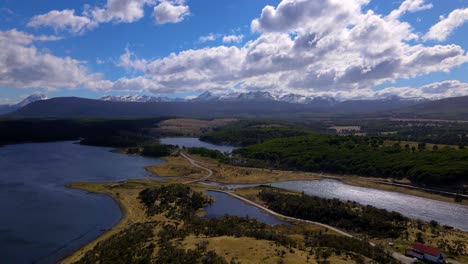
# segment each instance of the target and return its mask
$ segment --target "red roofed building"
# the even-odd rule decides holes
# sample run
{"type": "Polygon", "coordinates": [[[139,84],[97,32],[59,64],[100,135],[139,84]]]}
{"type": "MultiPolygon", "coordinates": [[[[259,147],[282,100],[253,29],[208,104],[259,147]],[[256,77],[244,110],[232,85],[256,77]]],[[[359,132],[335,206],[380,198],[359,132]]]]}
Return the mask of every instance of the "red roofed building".
{"type": "Polygon", "coordinates": [[[409,256],[434,263],[446,263],[445,259],[445,255],[438,249],[422,244],[418,243],[417,243],[412,246],[412,248],[406,250],[405,253],[406,256],[409,256]]]}

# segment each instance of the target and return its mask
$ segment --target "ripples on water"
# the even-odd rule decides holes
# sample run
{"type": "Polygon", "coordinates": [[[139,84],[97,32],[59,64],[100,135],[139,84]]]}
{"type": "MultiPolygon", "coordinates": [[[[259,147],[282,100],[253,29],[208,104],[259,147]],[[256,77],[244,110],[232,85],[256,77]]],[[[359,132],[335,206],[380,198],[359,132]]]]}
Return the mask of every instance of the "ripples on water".
{"type": "MultiPolygon", "coordinates": [[[[349,185],[335,180],[326,179],[324,180],[302,181],[292,181],[272,183],[267,184],[275,187],[293,190],[307,194],[327,198],[337,198],[343,200],[350,200],[365,205],[371,205],[375,207],[398,212],[410,218],[419,219],[425,221],[429,221],[434,220],[444,225],[448,225],[468,232],[468,206],[429,199],[405,194],[349,185]]],[[[226,185],[230,188],[237,188],[257,186],[259,184],[247,184],[243,185],[226,185]]]]}
{"type": "Polygon", "coordinates": [[[55,143],[23,144],[0,147],[0,210],[2,214],[0,218],[0,263],[54,263],[97,237],[105,230],[110,228],[119,221],[121,214],[117,204],[108,196],[93,194],[65,187],[65,183],[76,182],[96,182],[117,181],[134,178],[144,178],[150,176],[143,167],[161,162],[157,159],[123,155],[110,152],[110,148],[101,148],[78,145],[71,142],[57,142],[55,143]]]}

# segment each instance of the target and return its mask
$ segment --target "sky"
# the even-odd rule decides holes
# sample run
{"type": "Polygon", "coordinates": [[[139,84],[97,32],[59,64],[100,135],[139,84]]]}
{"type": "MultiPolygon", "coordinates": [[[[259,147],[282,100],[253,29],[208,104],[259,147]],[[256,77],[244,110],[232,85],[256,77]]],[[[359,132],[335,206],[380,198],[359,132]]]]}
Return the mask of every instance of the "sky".
{"type": "Polygon", "coordinates": [[[96,1],[0,0],[0,104],[14,103],[33,93],[45,93],[48,97],[71,96],[97,98],[107,95],[145,94],[149,95],[190,98],[207,91],[217,94],[256,91],[267,91],[276,96],[292,93],[310,96],[331,96],[340,100],[382,98],[390,96],[421,97],[432,99],[468,95],[468,0],[408,0],[400,1],[378,0],[171,0],[100,0],[96,1]]]}

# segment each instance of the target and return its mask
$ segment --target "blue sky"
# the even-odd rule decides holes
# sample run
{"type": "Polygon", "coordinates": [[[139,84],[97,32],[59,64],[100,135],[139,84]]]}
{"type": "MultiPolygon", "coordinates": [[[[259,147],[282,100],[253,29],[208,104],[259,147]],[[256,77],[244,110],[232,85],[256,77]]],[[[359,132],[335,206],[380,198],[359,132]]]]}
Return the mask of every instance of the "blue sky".
{"type": "Polygon", "coordinates": [[[468,0],[410,0],[402,1],[372,0],[351,0],[342,4],[336,0],[285,0],[281,1],[251,0],[106,0],[94,1],[0,0],[0,71],[0,104],[15,102],[31,93],[42,92],[50,97],[63,96],[77,96],[95,98],[110,94],[149,94],[169,96],[195,96],[205,91],[220,93],[239,91],[264,90],[276,95],[291,93],[334,96],[342,99],[375,97],[393,95],[438,98],[468,94],[468,61],[466,51],[468,47],[468,0]],[[299,49],[300,39],[311,38],[306,46],[299,49]],[[400,13],[390,18],[389,14],[400,9],[400,13]],[[256,18],[258,23],[255,29],[252,23],[256,18]]]}

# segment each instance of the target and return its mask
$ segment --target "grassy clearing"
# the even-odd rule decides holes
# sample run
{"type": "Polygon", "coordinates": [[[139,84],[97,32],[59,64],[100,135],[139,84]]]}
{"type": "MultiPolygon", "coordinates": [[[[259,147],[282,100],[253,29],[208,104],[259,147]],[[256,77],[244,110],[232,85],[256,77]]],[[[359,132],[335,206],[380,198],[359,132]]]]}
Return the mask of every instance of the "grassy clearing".
{"type": "Polygon", "coordinates": [[[153,165],[145,168],[156,176],[163,177],[177,177],[200,178],[206,175],[206,171],[203,170],[194,166],[183,157],[181,156],[171,156],[167,157],[162,158],[167,162],[161,163],[163,164],[153,165]]]}
{"type": "Polygon", "coordinates": [[[204,120],[192,119],[182,118],[177,119],[173,119],[165,120],[159,123],[159,128],[155,129],[156,131],[165,133],[166,134],[176,134],[188,136],[199,136],[204,133],[209,132],[216,128],[224,126],[232,122],[237,121],[237,119],[232,119],[228,118],[224,119],[204,120]]]}
{"type": "MultiPolygon", "coordinates": [[[[258,240],[253,238],[243,237],[238,238],[225,236],[209,238],[201,238],[193,236],[188,236],[181,242],[184,248],[191,249],[195,248],[200,241],[208,241],[207,249],[215,251],[218,254],[222,256],[227,260],[233,259],[237,262],[244,263],[267,263],[275,264],[284,262],[285,263],[299,264],[300,263],[317,263],[307,250],[294,249],[290,250],[289,248],[273,243],[275,242],[264,240],[258,240]]],[[[345,256],[339,256],[333,255],[328,260],[332,263],[353,263],[345,256]]]]}
{"type": "MultiPolygon", "coordinates": [[[[222,164],[212,159],[193,155],[191,157],[198,161],[201,161],[203,166],[212,170],[213,174],[209,180],[221,183],[230,183],[234,184],[247,183],[260,183],[294,180],[315,180],[320,179],[320,175],[315,173],[300,172],[294,171],[286,171],[241,167],[222,164]]],[[[199,178],[206,176],[206,171],[200,169],[192,165],[184,158],[180,156],[175,157],[164,157],[165,163],[147,167],[146,169],[151,172],[156,176],[160,176],[199,178]]]]}

